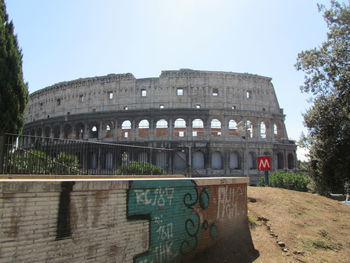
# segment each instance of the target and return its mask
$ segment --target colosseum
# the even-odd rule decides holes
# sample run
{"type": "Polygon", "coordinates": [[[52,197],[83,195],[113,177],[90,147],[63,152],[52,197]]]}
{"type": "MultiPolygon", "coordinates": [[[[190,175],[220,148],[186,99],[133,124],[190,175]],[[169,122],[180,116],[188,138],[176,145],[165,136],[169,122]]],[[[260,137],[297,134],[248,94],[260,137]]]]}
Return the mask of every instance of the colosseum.
{"type": "MultiPolygon", "coordinates": [[[[74,139],[149,146],[174,149],[177,153],[171,163],[175,172],[187,165],[194,171],[193,175],[206,176],[249,176],[254,183],[259,173],[257,169],[257,156],[268,155],[272,157],[272,170],[283,169],[294,169],[296,162],[296,143],[288,139],[284,122],[285,116],[279,104],[270,78],[258,75],[227,72],[203,71],[187,69],[161,71],[160,77],[136,79],[131,73],[121,74],[112,74],[105,76],[81,79],[59,83],[37,91],[30,95],[30,102],[26,108],[24,134],[65,139],[74,139]],[[178,156],[187,161],[182,163],[178,156]]],[[[113,169],[113,164],[108,168],[113,169]]]]}

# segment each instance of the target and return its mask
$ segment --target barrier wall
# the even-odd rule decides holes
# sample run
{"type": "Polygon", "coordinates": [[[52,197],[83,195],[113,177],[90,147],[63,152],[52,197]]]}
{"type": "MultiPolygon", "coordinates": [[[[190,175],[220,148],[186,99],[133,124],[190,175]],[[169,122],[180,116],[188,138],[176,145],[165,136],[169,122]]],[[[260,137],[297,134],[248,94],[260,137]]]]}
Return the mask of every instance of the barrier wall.
{"type": "Polygon", "coordinates": [[[239,233],[239,229],[245,227],[247,212],[247,178],[214,178],[212,179],[124,179],[116,180],[110,179],[66,180],[49,180],[24,181],[4,180],[0,181],[0,262],[132,262],[145,263],[168,262],[191,262],[194,258],[227,237],[239,233]]]}

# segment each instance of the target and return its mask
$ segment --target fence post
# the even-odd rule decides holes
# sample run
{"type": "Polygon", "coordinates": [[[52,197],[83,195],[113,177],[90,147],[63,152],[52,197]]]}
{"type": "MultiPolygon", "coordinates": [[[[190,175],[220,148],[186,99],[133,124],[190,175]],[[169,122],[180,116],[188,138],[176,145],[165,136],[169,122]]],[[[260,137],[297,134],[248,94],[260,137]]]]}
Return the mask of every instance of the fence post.
{"type": "Polygon", "coordinates": [[[3,174],[4,173],[3,170],[4,153],[5,141],[5,135],[0,135],[0,174],[3,174]]]}

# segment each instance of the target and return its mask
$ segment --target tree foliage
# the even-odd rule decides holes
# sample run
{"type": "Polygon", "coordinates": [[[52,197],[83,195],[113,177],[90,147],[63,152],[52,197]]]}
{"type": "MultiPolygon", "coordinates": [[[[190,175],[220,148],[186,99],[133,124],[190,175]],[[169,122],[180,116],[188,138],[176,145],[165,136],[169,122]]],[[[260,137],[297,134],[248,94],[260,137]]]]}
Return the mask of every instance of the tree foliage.
{"type": "Polygon", "coordinates": [[[310,174],[314,179],[316,186],[316,190],[323,194],[331,192],[343,192],[345,183],[350,182],[350,5],[331,0],[331,6],[327,9],[324,5],[319,5],[319,11],[322,12],[328,27],[327,40],[323,43],[319,47],[299,53],[296,65],[297,70],[301,70],[306,73],[304,84],[301,88],[303,92],[312,94],[313,98],[313,105],[304,115],[304,120],[308,130],[307,142],[310,152],[310,174]]]}
{"type": "Polygon", "coordinates": [[[4,0],[0,0],[0,134],[5,132],[14,133],[19,133],[23,125],[23,114],[28,97],[27,85],[23,82],[22,63],[22,55],[19,49],[17,39],[14,33],[14,27],[12,21],[9,21],[4,0]]]}

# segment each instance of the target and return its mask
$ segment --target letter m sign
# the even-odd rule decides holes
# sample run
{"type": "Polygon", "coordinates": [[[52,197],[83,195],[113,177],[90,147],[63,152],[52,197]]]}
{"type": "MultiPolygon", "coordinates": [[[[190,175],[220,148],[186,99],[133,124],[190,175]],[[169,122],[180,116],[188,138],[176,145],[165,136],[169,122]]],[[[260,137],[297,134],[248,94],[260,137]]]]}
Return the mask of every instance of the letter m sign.
{"type": "Polygon", "coordinates": [[[271,170],[271,160],[270,156],[262,156],[258,157],[258,169],[262,171],[266,171],[271,170]]]}

